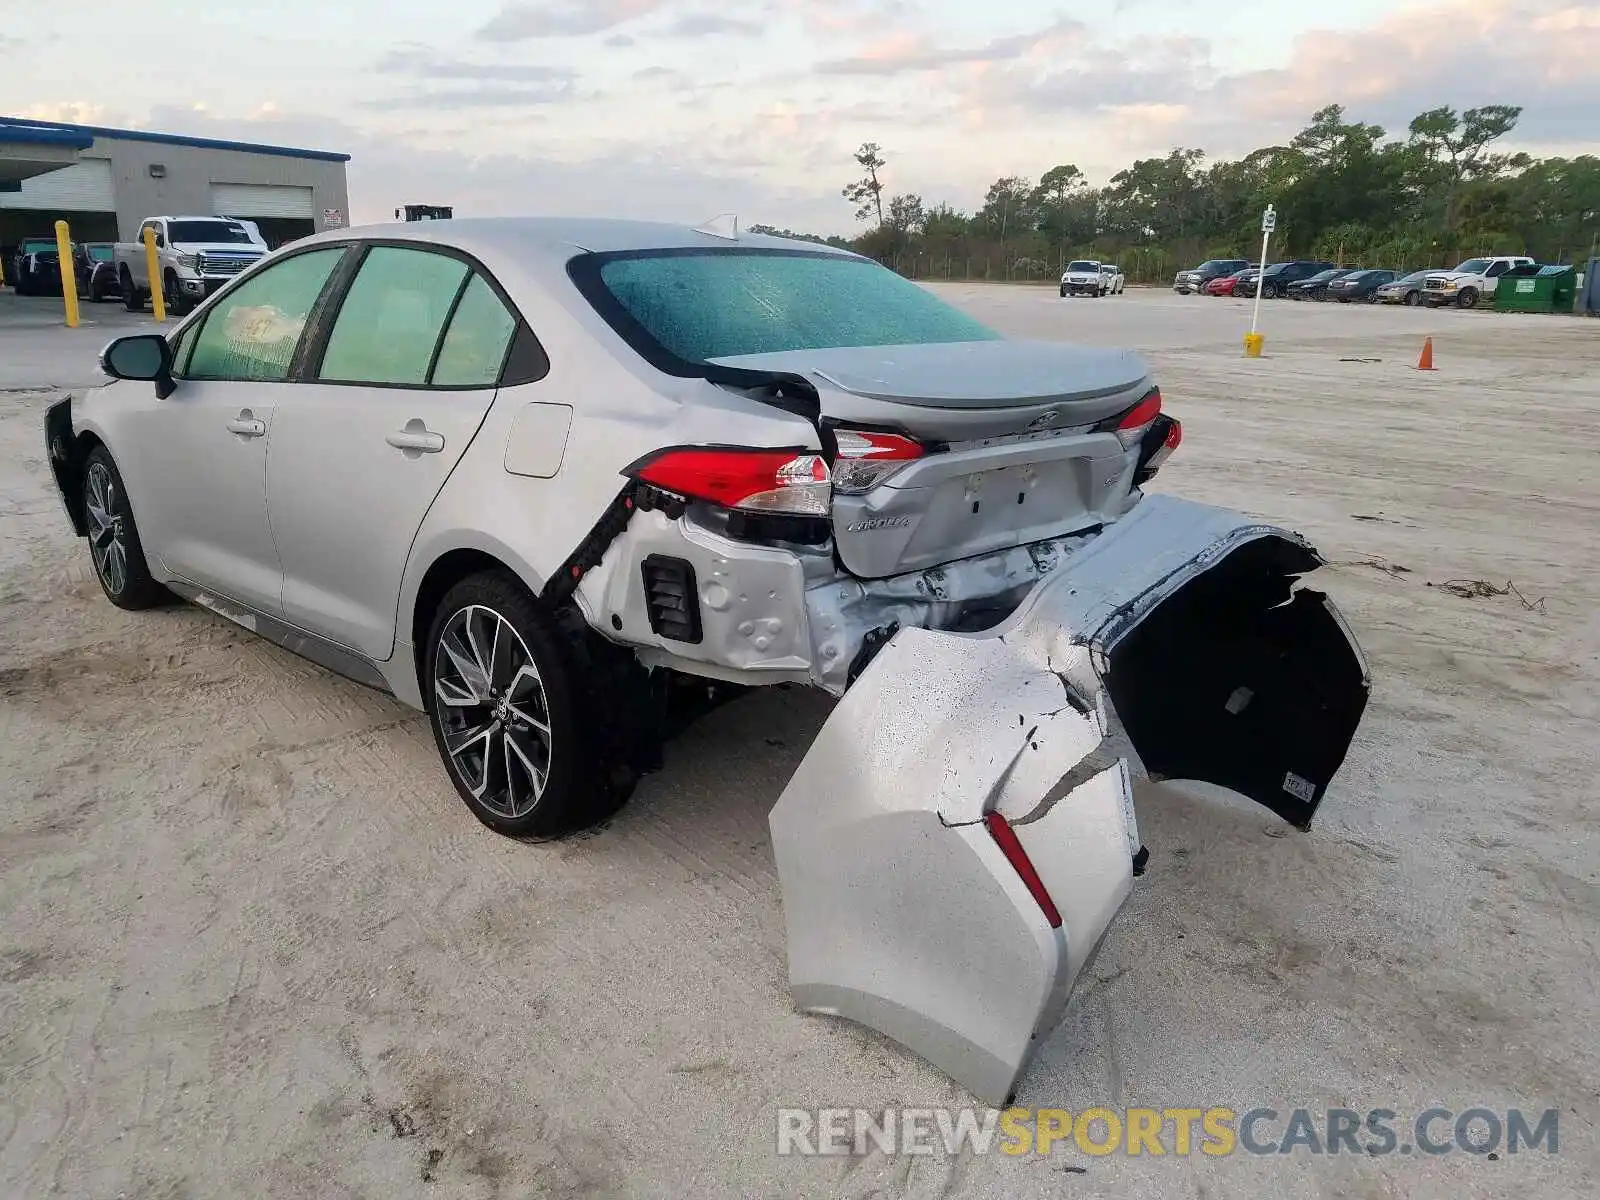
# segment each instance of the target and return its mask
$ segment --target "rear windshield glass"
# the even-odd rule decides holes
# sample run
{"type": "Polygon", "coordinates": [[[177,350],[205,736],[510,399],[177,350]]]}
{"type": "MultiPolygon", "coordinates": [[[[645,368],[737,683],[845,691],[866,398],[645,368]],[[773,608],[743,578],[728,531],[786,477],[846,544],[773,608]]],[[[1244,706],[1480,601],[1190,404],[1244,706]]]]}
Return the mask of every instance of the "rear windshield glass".
{"type": "Polygon", "coordinates": [[[251,244],[251,237],[244,227],[232,222],[216,220],[184,220],[168,222],[167,239],[173,243],[228,243],[251,244]]]}
{"type": "Polygon", "coordinates": [[[999,339],[999,335],[889,269],[864,259],[799,252],[694,250],[688,253],[649,251],[578,258],[572,265],[574,278],[594,306],[644,357],[666,368],[737,355],[833,347],[943,343],[999,339]]]}
{"type": "Polygon", "coordinates": [[[1080,260],[1075,260],[1068,264],[1067,270],[1071,272],[1094,272],[1099,270],[1099,264],[1095,262],[1080,260]]]}
{"type": "Polygon", "coordinates": [[[87,254],[90,259],[99,262],[111,262],[113,257],[113,247],[106,244],[95,244],[87,247],[87,254]]]}

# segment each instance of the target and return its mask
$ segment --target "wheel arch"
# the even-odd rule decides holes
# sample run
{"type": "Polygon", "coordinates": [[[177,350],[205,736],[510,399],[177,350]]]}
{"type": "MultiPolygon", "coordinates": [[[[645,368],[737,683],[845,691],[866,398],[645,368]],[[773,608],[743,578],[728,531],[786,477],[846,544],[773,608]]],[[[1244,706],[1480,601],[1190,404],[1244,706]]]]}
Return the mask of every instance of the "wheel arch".
{"type": "Polygon", "coordinates": [[[450,589],[465,578],[487,571],[502,571],[522,583],[537,604],[541,584],[525,566],[519,566],[516,557],[500,547],[460,544],[428,555],[428,566],[421,573],[412,592],[402,628],[410,648],[407,664],[411,679],[415,681],[418,706],[426,708],[426,690],[422,684],[427,634],[438,606],[450,589]]]}

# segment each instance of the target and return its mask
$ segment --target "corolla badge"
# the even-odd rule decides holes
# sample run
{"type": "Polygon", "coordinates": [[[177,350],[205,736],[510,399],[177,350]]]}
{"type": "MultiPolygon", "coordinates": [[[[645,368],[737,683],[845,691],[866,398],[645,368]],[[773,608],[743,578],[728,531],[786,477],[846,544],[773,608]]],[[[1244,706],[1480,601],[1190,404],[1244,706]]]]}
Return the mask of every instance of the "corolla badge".
{"type": "Polygon", "coordinates": [[[1049,409],[1032,419],[1025,427],[1030,430],[1042,429],[1055,423],[1059,414],[1056,409],[1049,409]]]}
{"type": "Polygon", "coordinates": [[[851,524],[847,528],[847,532],[853,533],[864,532],[882,529],[903,527],[911,524],[911,518],[903,516],[868,519],[851,524]]]}

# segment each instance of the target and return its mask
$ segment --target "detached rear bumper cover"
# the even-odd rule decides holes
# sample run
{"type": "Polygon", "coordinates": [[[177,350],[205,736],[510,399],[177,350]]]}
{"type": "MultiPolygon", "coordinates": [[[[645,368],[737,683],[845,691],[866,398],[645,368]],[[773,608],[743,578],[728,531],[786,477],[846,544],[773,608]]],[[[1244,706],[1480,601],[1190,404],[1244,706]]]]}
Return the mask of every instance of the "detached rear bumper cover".
{"type": "Polygon", "coordinates": [[[887,644],[840,702],[774,807],[770,821],[785,907],[793,995],[799,1008],[852,1018],[906,1045],[990,1104],[1006,1104],[1037,1047],[1061,1019],[1071,987],[1131,889],[1135,831],[1128,757],[1114,733],[1118,725],[1151,776],[1201,779],[1237,790],[1305,829],[1354,736],[1369,692],[1366,665],[1346,626],[1326,596],[1295,584],[1322,561],[1301,537],[1227,511],[1151,495],[1039,586],[1001,626],[980,635],[904,629],[887,644]],[[985,824],[989,811],[1004,815],[1062,918],[1055,928],[985,824]]]}

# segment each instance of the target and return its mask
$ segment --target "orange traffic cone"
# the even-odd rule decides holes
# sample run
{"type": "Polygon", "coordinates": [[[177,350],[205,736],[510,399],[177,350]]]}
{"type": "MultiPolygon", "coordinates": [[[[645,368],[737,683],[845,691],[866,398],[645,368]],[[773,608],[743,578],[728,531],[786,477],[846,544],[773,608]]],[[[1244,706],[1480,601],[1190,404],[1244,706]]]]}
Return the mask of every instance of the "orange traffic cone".
{"type": "Polygon", "coordinates": [[[1433,352],[1432,339],[1429,335],[1425,340],[1416,369],[1423,371],[1430,371],[1435,370],[1433,363],[1433,352]]]}

